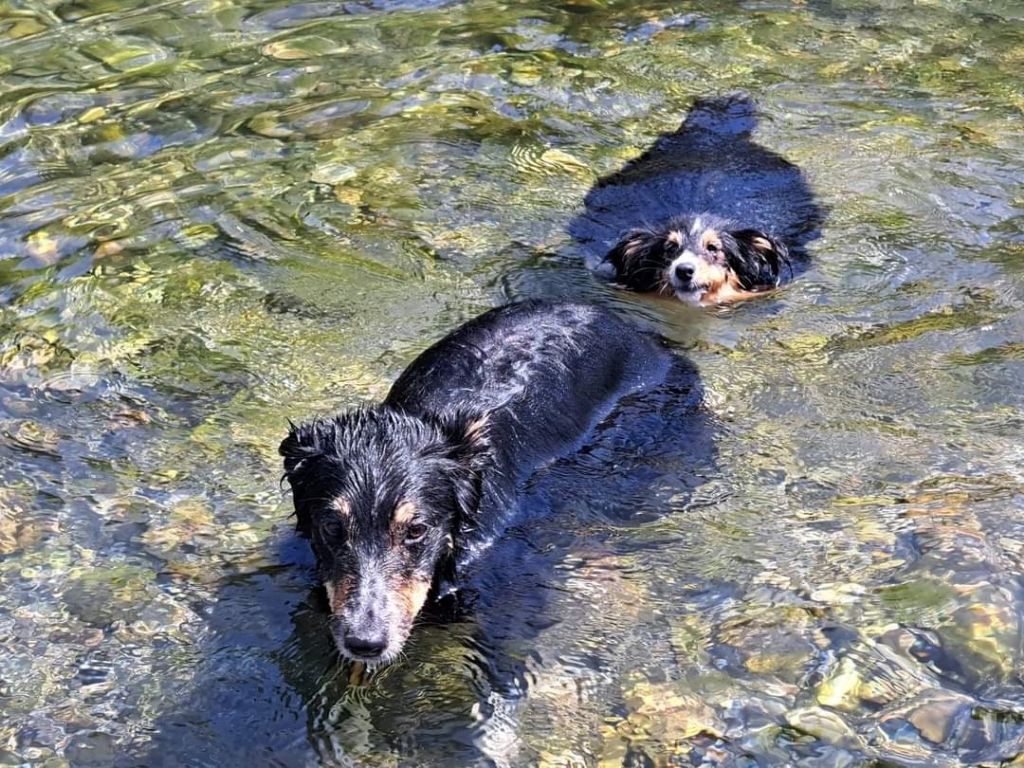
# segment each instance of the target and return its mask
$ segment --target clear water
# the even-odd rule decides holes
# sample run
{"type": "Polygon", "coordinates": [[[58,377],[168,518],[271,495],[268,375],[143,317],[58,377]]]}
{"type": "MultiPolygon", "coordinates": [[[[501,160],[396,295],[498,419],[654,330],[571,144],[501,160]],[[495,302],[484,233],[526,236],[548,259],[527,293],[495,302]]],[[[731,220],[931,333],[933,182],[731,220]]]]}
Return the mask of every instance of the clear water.
{"type": "Polygon", "coordinates": [[[1021,764],[1023,751],[1024,355],[1024,6],[1008,0],[889,2],[385,2],[6,0],[0,17],[0,765],[561,766],[677,765],[932,766],[1021,764]],[[292,539],[276,448],[287,422],[381,396],[405,362],[457,323],[499,302],[527,296],[586,296],[652,323],[679,342],[703,372],[712,458],[622,440],[545,472],[524,502],[546,512],[498,549],[489,597],[470,618],[418,630],[404,662],[359,682],[334,660],[304,546],[292,539]],[[694,96],[746,88],[762,107],[758,140],[805,167],[830,215],[810,270],[776,296],[720,313],[617,293],[590,278],[565,227],[591,184],[677,124],[694,96]]]}

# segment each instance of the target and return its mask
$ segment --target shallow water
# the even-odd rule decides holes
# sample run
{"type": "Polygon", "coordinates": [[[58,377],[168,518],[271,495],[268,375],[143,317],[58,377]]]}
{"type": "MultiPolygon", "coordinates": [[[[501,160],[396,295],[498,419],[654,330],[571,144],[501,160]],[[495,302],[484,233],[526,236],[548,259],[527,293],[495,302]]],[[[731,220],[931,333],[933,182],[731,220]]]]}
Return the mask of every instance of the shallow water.
{"type": "Polygon", "coordinates": [[[1024,7],[1009,1],[690,3],[561,2],[149,2],[9,0],[0,9],[0,765],[682,765],[1008,765],[1023,752],[1024,376],[1024,7]],[[333,657],[305,546],[292,538],[276,449],[289,417],[298,419],[380,396],[408,360],[456,323],[509,298],[579,296],[617,307],[673,337],[701,370],[708,408],[698,429],[634,402],[593,451],[549,468],[530,488],[523,505],[539,514],[500,546],[478,611],[455,622],[422,626],[402,662],[357,686],[333,657]],[[804,167],[830,214],[809,270],[775,296],[719,313],[618,293],[590,278],[565,227],[591,184],[677,124],[694,96],[746,88],[763,112],[756,139],[804,167]]]}

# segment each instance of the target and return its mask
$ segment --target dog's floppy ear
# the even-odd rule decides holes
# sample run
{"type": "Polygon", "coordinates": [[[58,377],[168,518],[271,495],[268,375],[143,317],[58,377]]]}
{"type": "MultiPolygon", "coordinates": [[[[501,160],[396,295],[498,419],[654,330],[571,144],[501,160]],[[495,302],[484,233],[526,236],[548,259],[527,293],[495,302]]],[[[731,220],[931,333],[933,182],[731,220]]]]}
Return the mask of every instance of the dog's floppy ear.
{"type": "Polygon", "coordinates": [[[454,462],[453,473],[456,496],[462,523],[468,523],[477,511],[481,500],[486,471],[493,463],[493,447],[489,430],[488,416],[482,414],[455,411],[441,414],[437,418],[442,432],[449,441],[448,458],[454,462]]]}
{"type": "Polygon", "coordinates": [[[738,245],[736,250],[727,249],[727,256],[730,266],[736,274],[743,287],[749,290],[761,290],[776,287],[780,282],[783,265],[789,265],[789,251],[781,240],[764,232],[753,229],[745,229],[729,233],[738,245]]]}
{"type": "Polygon", "coordinates": [[[633,290],[640,292],[657,291],[664,287],[664,271],[671,259],[671,251],[675,245],[668,239],[667,232],[641,228],[637,228],[624,232],[604,259],[614,267],[616,281],[633,290]]]}
{"type": "Polygon", "coordinates": [[[280,445],[278,451],[283,458],[285,473],[285,478],[292,482],[296,473],[300,472],[304,464],[310,459],[322,453],[316,431],[315,426],[306,424],[297,426],[289,420],[289,432],[280,445]]]}
{"type": "Polygon", "coordinates": [[[300,533],[308,535],[311,523],[308,513],[299,502],[298,498],[304,472],[308,467],[310,461],[323,453],[315,423],[298,426],[289,421],[289,432],[279,446],[279,453],[283,458],[284,470],[285,474],[283,479],[287,479],[292,487],[295,501],[296,526],[300,533]]]}
{"type": "Polygon", "coordinates": [[[450,558],[440,571],[439,594],[444,595],[453,590],[464,580],[465,570],[473,560],[478,550],[472,543],[479,540],[481,521],[479,511],[485,493],[496,495],[501,503],[511,503],[509,499],[504,499],[507,489],[505,479],[494,473],[495,457],[488,415],[456,411],[438,415],[437,421],[447,440],[447,457],[450,462],[449,475],[453,483],[457,507],[450,533],[450,558]]]}

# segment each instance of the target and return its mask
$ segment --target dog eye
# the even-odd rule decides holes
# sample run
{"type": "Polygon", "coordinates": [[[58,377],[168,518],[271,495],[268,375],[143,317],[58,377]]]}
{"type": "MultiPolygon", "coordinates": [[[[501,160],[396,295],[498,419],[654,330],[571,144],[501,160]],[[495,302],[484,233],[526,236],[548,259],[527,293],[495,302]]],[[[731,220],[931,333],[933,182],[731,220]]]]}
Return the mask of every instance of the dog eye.
{"type": "Polygon", "coordinates": [[[333,540],[344,538],[345,534],[345,527],[341,521],[334,516],[331,516],[324,519],[320,525],[320,532],[324,539],[333,540]]]}
{"type": "Polygon", "coordinates": [[[706,247],[709,253],[714,253],[718,252],[719,248],[718,247],[715,243],[708,243],[706,247]]]}
{"type": "Polygon", "coordinates": [[[413,523],[407,527],[405,533],[404,544],[409,545],[420,543],[425,539],[428,529],[426,525],[419,523],[413,523]]]}

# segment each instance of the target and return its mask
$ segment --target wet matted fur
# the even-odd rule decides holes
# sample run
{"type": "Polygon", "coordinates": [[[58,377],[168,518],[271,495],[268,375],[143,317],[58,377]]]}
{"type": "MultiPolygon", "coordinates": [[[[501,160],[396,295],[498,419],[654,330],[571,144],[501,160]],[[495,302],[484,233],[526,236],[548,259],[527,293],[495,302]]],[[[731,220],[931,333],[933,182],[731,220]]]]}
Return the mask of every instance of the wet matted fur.
{"type": "Polygon", "coordinates": [[[425,601],[458,587],[467,567],[506,529],[514,510],[517,486],[541,464],[575,450],[623,396],[660,385],[673,358],[657,339],[600,308],[579,304],[525,302],[495,309],[461,326],[419,356],[397,379],[384,402],[293,427],[280,445],[286,477],[292,488],[298,529],[310,539],[330,605],[335,643],[345,657],[373,664],[388,663],[399,654],[425,601]]]}
{"type": "Polygon", "coordinates": [[[772,289],[806,263],[806,244],[816,236],[824,216],[803,173],[794,164],[750,139],[757,122],[754,103],[744,94],[696,100],[678,130],[661,136],[644,154],[597,182],[585,198],[584,209],[570,224],[570,233],[587,248],[589,263],[600,273],[627,288],[643,292],[659,292],[698,304],[727,303],[772,289]]]}

